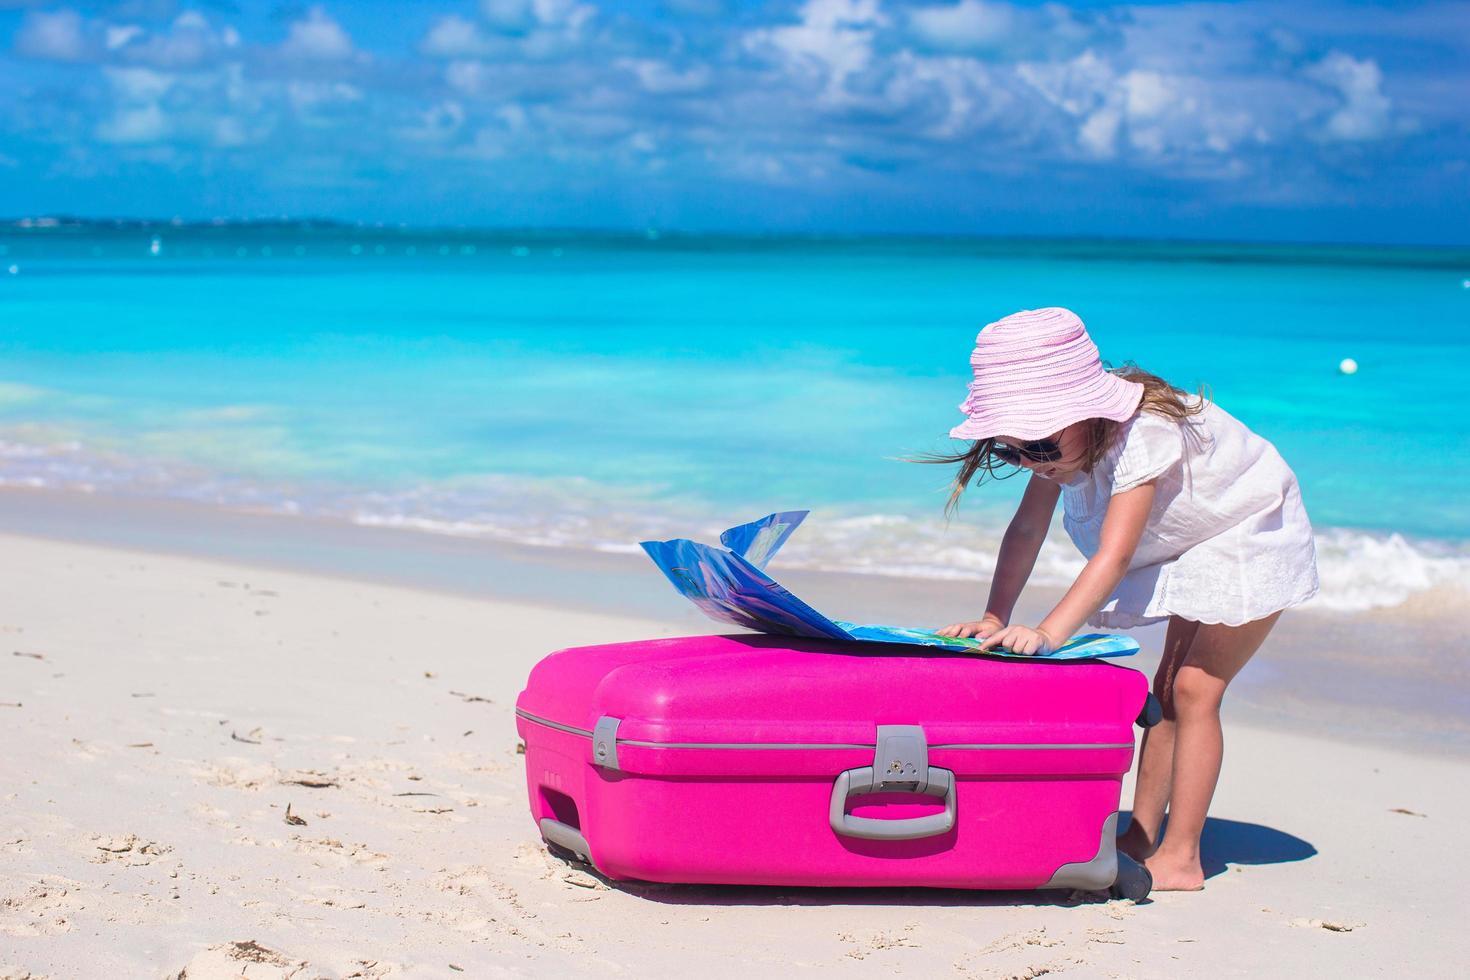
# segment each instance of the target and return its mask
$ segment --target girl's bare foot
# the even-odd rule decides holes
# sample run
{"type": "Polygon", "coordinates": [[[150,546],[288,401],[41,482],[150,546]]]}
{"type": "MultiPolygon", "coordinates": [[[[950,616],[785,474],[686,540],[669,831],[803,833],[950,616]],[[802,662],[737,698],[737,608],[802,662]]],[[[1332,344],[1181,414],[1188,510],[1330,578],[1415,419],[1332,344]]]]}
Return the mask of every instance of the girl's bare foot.
{"type": "Polygon", "coordinates": [[[1127,830],[1116,838],[1116,848],[1142,864],[1157,848],[1157,842],[1149,839],[1137,822],[1131,822],[1127,830]]]}
{"type": "Polygon", "coordinates": [[[1155,853],[1143,862],[1153,878],[1153,891],[1193,891],[1202,890],[1204,886],[1204,875],[1198,858],[1177,858],[1162,850],[1155,853]]]}

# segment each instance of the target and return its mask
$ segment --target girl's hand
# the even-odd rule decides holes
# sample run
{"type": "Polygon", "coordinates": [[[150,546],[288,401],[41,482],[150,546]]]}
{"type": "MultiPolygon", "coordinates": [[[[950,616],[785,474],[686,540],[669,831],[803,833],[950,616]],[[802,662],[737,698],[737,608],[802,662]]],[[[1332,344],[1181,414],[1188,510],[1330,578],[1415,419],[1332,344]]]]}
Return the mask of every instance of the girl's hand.
{"type": "Polygon", "coordinates": [[[947,637],[970,638],[968,637],[982,638],[987,637],[999,630],[1004,629],[1006,625],[996,616],[987,613],[981,620],[951,624],[935,631],[936,635],[947,637]]]}
{"type": "Polygon", "coordinates": [[[1009,626],[990,634],[977,648],[985,651],[996,647],[1002,647],[1017,654],[1044,656],[1054,651],[1059,645],[1046,633],[1039,628],[1033,628],[1022,626],[1009,626]]]}

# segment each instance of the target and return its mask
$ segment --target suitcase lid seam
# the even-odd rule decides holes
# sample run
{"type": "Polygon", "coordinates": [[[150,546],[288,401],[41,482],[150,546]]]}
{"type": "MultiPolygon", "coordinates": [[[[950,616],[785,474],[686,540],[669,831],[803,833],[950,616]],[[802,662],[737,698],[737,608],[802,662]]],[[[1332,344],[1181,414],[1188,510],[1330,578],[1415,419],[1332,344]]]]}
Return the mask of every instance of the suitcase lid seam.
{"type": "MultiPolygon", "coordinates": [[[[863,743],[818,743],[660,742],[622,738],[617,738],[615,743],[632,747],[663,749],[728,749],[787,750],[830,750],[875,749],[877,742],[863,743]]],[[[1134,749],[1134,742],[1123,743],[939,743],[928,746],[932,750],[1049,750],[1134,749]]],[[[592,738],[594,732],[546,719],[518,708],[514,714],[528,721],[581,737],[592,738]]]]}

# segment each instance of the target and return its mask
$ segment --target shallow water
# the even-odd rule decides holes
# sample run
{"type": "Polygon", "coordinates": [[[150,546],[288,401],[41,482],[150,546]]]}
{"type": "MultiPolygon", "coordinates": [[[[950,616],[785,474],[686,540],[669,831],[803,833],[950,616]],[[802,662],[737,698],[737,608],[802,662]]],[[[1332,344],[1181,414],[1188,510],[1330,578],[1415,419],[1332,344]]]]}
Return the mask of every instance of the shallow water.
{"type": "MultiPolygon", "coordinates": [[[[1470,254],[1462,251],[1119,243],[669,238],[344,229],[340,228],[9,229],[1,236],[0,307],[0,481],[194,499],[526,542],[626,549],[644,537],[705,534],[776,509],[811,507],[816,513],[781,557],[784,564],[934,576],[985,577],[1020,480],[970,491],[960,520],[946,529],[939,517],[949,473],[899,458],[949,447],[974,335],[985,322],[1019,308],[1064,304],[1081,313],[1108,361],[1133,360],[1189,389],[1205,382],[1222,406],[1274,442],[1297,472],[1319,537],[1327,607],[1359,609],[1467,578],[1470,565],[1470,436],[1447,407],[1470,349],[1470,254]],[[1353,377],[1337,371],[1344,356],[1361,364],[1353,377]]],[[[1064,583],[1081,562],[1062,540],[1044,553],[1037,579],[1064,583]]]]}

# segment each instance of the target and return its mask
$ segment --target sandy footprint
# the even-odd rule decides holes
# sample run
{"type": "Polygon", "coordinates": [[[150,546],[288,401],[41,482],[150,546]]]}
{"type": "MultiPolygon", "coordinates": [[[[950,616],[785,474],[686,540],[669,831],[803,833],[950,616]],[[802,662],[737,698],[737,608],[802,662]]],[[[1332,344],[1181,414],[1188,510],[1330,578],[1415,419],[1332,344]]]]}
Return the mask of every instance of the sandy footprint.
{"type": "Polygon", "coordinates": [[[980,956],[987,956],[1005,952],[1038,948],[1048,948],[1061,945],[1064,940],[1048,935],[1047,930],[1044,926],[1033,930],[1005,934],[978,950],[980,956]]]}
{"type": "Polygon", "coordinates": [[[92,835],[91,840],[93,848],[89,861],[100,864],[122,864],[126,866],[147,866],[171,851],[171,847],[143,839],[134,834],[130,833],[125,835],[92,835]]]}
{"type": "Polygon", "coordinates": [[[21,937],[57,935],[71,931],[73,927],[70,915],[81,908],[81,883],[55,875],[43,875],[27,886],[23,892],[0,899],[0,933],[21,937]]]}
{"type": "Polygon", "coordinates": [[[339,867],[364,866],[380,869],[386,867],[390,859],[388,854],[375,851],[363,844],[343,841],[335,838],[309,838],[293,835],[291,839],[292,845],[297,851],[320,861],[324,860],[339,867]]]}
{"type": "Polygon", "coordinates": [[[527,939],[542,946],[552,945],[565,950],[576,950],[581,942],[565,936],[552,936],[533,922],[538,914],[527,909],[519,894],[512,886],[498,879],[490,869],[476,865],[464,865],[441,870],[430,879],[435,888],[457,898],[468,899],[472,902],[454,902],[448,910],[425,911],[425,918],[466,931],[488,930],[504,935],[527,939]]]}
{"type": "Polygon", "coordinates": [[[305,960],[295,960],[250,940],[244,940],[220,944],[201,951],[176,973],[172,974],[168,980],[305,980],[322,976],[322,971],[314,970],[305,960]]]}
{"type": "Polygon", "coordinates": [[[228,811],[205,802],[201,802],[193,805],[189,810],[192,814],[211,827],[232,830],[240,830],[240,825],[232,819],[232,814],[228,811]]]}
{"type": "Polygon", "coordinates": [[[498,760],[483,751],[442,752],[432,759],[434,768],[449,771],[495,776],[504,776],[508,774],[513,778],[499,782],[512,783],[523,774],[523,765],[513,757],[509,760],[498,760]]]}
{"type": "Polygon", "coordinates": [[[1068,949],[1066,940],[1049,934],[1045,927],[1003,934],[975,952],[961,958],[954,964],[956,971],[964,976],[1010,980],[1025,980],[1062,972],[1087,963],[1086,959],[1076,951],[1068,949]]]}
{"type": "Polygon", "coordinates": [[[513,855],[513,860],[529,872],[541,878],[549,878],[568,867],[567,863],[552,856],[543,844],[523,841],[516,846],[513,855]]]}
{"type": "Polygon", "coordinates": [[[1327,920],[1316,918],[1299,917],[1289,920],[1288,925],[1296,928],[1319,929],[1339,933],[1349,933],[1364,926],[1362,922],[1343,920],[1327,920]]]}
{"type": "Polygon", "coordinates": [[[334,773],[315,769],[295,769],[281,772],[279,778],[280,785],[295,785],[315,789],[339,788],[341,784],[340,777],[334,773]]]}
{"type": "Polygon", "coordinates": [[[337,909],[356,910],[366,909],[369,905],[356,890],[332,884],[312,885],[308,891],[290,890],[290,894],[293,900],[299,903],[337,909]]]}
{"type": "Polygon", "coordinates": [[[845,955],[849,958],[861,960],[872,954],[884,951],[903,948],[919,948],[920,944],[912,937],[912,933],[917,929],[918,923],[908,923],[899,930],[880,931],[861,936],[854,933],[839,933],[837,937],[842,942],[852,945],[845,955]]]}
{"type": "Polygon", "coordinates": [[[512,857],[523,873],[541,880],[555,880],[561,883],[568,894],[581,892],[578,901],[597,900],[601,895],[584,893],[610,892],[612,888],[606,880],[582,865],[564,861],[550,854],[544,846],[524,841],[517,845],[512,857]]]}
{"type": "Polygon", "coordinates": [[[344,980],[378,980],[389,977],[401,969],[400,965],[380,960],[358,959],[351,966],[348,972],[343,974],[344,980]]]}
{"type": "Polygon", "coordinates": [[[228,757],[220,760],[218,764],[206,766],[195,770],[194,775],[211,785],[226,788],[252,791],[280,784],[283,775],[273,764],[253,761],[238,757],[228,757]]]}

